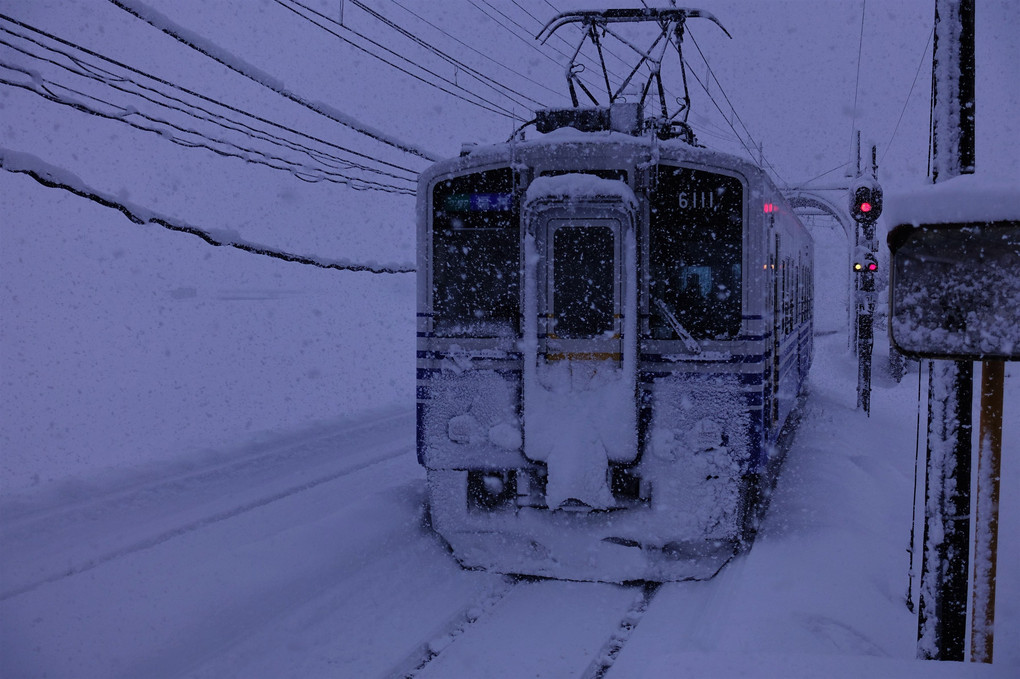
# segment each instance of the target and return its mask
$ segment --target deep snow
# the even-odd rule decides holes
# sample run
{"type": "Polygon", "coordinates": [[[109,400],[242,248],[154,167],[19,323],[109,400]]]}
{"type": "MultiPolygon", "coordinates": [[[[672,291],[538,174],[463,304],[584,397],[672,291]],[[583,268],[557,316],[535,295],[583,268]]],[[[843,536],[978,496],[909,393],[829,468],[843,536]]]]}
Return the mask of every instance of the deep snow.
{"type": "MultiPolygon", "coordinates": [[[[475,666],[506,677],[528,669],[556,677],[566,665],[583,671],[609,618],[631,605],[631,594],[502,592],[499,577],[460,571],[417,524],[423,482],[406,425],[361,441],[349,430],[412,407],[414,366],[413,276],[331,272],[219,248],[154,225],[136,226],[115,211],[0,171],[0,529],[5,540],[0,563],[0,667],[5,675],[106,676],[373,676],[391,671],[433,640],[452,639],[451,654],[428,670],[454,676],[475,666]],[[397,457],[300,491],[325,468],[301,466],[296,478],[253,481],[235,466],[283,449],[273,460],[312,459],[310,439],[336,446],[330,469],[342,470],[384,449],[397,457]],[[535,638],[529,619],[558,604],[560,633],[590,605],[593,637],[566,634],[575,655],[556,660],[555,636],[535,638]],[[196,502],[193,485],[175,483],[194,474],[223,483],[196,502]],[[473,605],[498,598],[477,625],[455,634],[473,605]],[[78,536],[20,528],[59,525],[63,516],[78,536]]],[[[843,245],[835,231],[820,228],[819,329],[823,331],[807,412],[759,544],[708,584],[668,586],[656,597],[607,676],[658,676],[685,671],[707,676],[1012,676],[1020,665],[1020,498],[1018,377],[1008,366],[1000,536],[996,664],[992,668],[913,662],[914,621],[904,605],[916,410],[916,372],[896,386],[878,369],[871,419],[853,410],[856,369],[845,351],[843,245]]],[[[287,250],[365,262],[414,261],[413,206],[410,197],[302,181],[295,175],[192,148],[49,102],[23,89],[0,85],[0,147],[33,154],[105,193],[181,220],[287,250]]],[[[691,27],[738,110],[785,180],[808,180],[847,160],[861,4],[702,2],[736,37],[691,27]]],[[[295,91],[409,141],[453,155],[462,141],[501,141],[516,125],[409,80],[296,18],[277,3],[148,0],[148,5],[295,91]]],[[[9,3],[0,11],[152,73],[325,138],[419,170],[424,164],[367,142],[190,50],[110,4],[38,0],[9,3]]],[[[869,5],[857,120],[878,144],[886,188],[910,190],[924,182],[927,114],[924,70],[898,129],[895,125],[931,26],[929,2],[869,5]]],[[[1007,188],[1020,174],[1016,71],[1020,9],[1007,1],[979,3],[978,166],[999,171],[1007,188]]],[[[513,63],[560,94],[559,99],[506,71],[500,75],[550,103],[565,103],[560,69],[465,2],[402,2],[468,44],[513,63]]],[[[704,141],[739,151],[727,125],[692,83],[695,125],[704,141]]],[[[470,63],[490,63],[392,5],[378,7],[470,63]]],[[[65,72],[0,46],[1,60],[57,79],[65,72]]],[[[393,39],[348,2],[345,22],[366,34],[393,39]]],[[[545,2],[521,3],[544,20],[552,11],[545,2]]],[[[553,3],[562,9],[598,3],[553,3]]]]}

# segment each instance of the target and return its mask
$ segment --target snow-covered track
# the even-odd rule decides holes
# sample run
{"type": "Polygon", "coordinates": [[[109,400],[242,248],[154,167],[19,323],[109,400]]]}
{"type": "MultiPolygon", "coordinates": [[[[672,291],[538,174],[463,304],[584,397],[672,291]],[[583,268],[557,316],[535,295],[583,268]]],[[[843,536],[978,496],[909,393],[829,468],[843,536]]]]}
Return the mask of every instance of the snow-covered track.
{"type": "Polygon", "coordinates": [[[296,438],[243,449],[236,456],[187,470],[138,480],[81,497],[52,497],[34,506],[24,503],[7,502],[0,523],[0,543],[5,544],[0,602],[49,583],[87,571],[105,563],[154,546],[409,453],[414,416],[405,410],[350,424],[341,425],[296,438]]]}
{"type": "Polygon", "coordinates": [[[417,656],[408,657],[390,676],[394,679],[425,679],[455,676],[518,677],[527,676],[546,676],[587,678],[603,676],[655,594],[658,585],[617,585],[597,583],[526,579],[516,581],[464,611],[454,623],[420,648],[417,656]]]}

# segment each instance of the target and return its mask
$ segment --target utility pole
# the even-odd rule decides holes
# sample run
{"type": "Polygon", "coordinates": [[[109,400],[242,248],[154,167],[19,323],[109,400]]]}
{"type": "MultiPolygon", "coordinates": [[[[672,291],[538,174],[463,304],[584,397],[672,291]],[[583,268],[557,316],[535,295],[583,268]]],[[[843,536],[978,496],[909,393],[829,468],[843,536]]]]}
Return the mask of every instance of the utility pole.
{"type": "Polygon", "coordinates": [[[854,275],[854,316],[852,332],[852,346],[858,357],[858,373],[857,406],[870,416],[870,405],[873,339],[873,322],[876,303],[875,282],[878,267],[876,254],[877,244],[875,229],[877,220],[882,211],[883,191],[877,180],[877,148],[872,146],[872,166],[870,179],[861,175],[861,163],[860,132],[857,136],[857,177],[850,190],[849,203],[850,214],[857,224],[852,270],[854,275]]]}
{"type": "MultiPolygon", "coordinates": [[[[917,651],[919,658],[964,661],[968,584],[973,373],[973,362],[935,360],[930,363],[929,378],[925,508],[917,651]]],[[[975,0],[936,0],[932,87],[931,173],[934,184],[975,170],[974,137],[975,93],[974,30],[975,0]]]]}

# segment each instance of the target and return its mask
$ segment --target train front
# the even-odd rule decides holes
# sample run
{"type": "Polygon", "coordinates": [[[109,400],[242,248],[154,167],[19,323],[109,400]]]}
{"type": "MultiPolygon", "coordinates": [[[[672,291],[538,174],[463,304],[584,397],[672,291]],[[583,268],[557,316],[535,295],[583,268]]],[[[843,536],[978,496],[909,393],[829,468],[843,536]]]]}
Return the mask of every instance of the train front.
{"type": "Polygon", "coordinates": [[[563,128],[529,141],[479,149],[433,167],[421,179],[418,200],[418,456],[427,470],[430,519],[463,566],[557,578],[608,581],[701,579],[713,576],[738,549],[754,495],[753,466],[761,444],[762,362],[760,311],[752,313],[764,286],[743,275],[760,244],[747,228],[748,168],[728,156],[612,129],[592,133],[563,128]]]}

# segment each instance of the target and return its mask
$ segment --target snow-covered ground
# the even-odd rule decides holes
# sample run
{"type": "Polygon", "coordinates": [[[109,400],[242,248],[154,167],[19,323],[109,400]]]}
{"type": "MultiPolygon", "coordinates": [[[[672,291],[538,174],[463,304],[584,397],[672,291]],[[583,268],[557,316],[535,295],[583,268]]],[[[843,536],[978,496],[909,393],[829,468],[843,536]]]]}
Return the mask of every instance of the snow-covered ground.
{"type": "MultiPolygon", "coordinates": [[[[0,676],[378,677],[412,670],[438,651],[421,676],[580,676],[600,662],[623,618],[643,605],[640,589],[547,582],[511,583],[496,575],[461,571],[419,522],[424,480],[413,454],[414,342],[413,275],[330,271],[208,245],[193,236],[131,223],[119,213],[16,173],[0,173],[0,676]]],[[[845,246],[836,230],[819,228],[819,349],[802,424],[758,543],[711,582],[665,585],[653,597],[605,676],[1015,676],[1020,670],[1020,376],[1007,367],[995,665],[991,667],[914,661],[915,622],[905,603],[918,389],[916,368],[898,385],[877,368],[871,418],[854,410],[856,369],[845,347],[845,246]]],[[[98,192],[192,225],[328,261],[400,263],[414,260],[413,200],[406,195],[357,190],[193,148],[43,99],[36,91],[0,84],[0,149],[31,154],[98,192]]],[[[802,182],[847,159],[861,5],[841,2],[702,3],[734,33],[733,41],[691,25],[741,114],[785,179],[802,182]]],[[[436,152],[452,156],[461,142],[506,138],[514,124],[410,80],[307,24],[275,2],[129,1],[127,5],[152,8],[287,88],[436,152]]],[[[31,1],[5,3],[1,13],[130,65],[333,142],[418,170],[426,163],[360,137],[183,46],[108,2],[31,1]]],[[[919,0],[869,8],[858,119],[880,147],[882,181],[891,189],[917,186],[925,175],[927,79],[924,69],[899,128],[895,126],[931,27],[931,3],[919,0]]],[[[978,165],[1020,178],[1015,70],[1020,10],[1005,2],[982,2],[978,18],[978,165]]],[[[563,105],[561,69],[465,2],[403,3],[467,44],[520,65],[522,72],[561,93],[558,99],[523,79],[519,89],[563,105]]],[[[27,30],[3,21],[0,76],[22,84],[51,79],[82,88],[82,79],[11,48],[27,30]]],[[[368,3],[467,61],[496,69],[486,59],[388,3],[368,3]]],[[[692,88],[704,140],[739,149],[726,124],[692,88]]],[[[347,1],[345,23],[374,38],[393,37],[347,1]]],[[[553,12],[545,2],[521,3],[544,21],[553,12]]],[[[191,121],[204,134],[234,134],[191,121]]],[[[306,3],[336,14],[335,2],[306,3]]],[[[562,9],[602,3],[555,2],[562,9]]]]}

